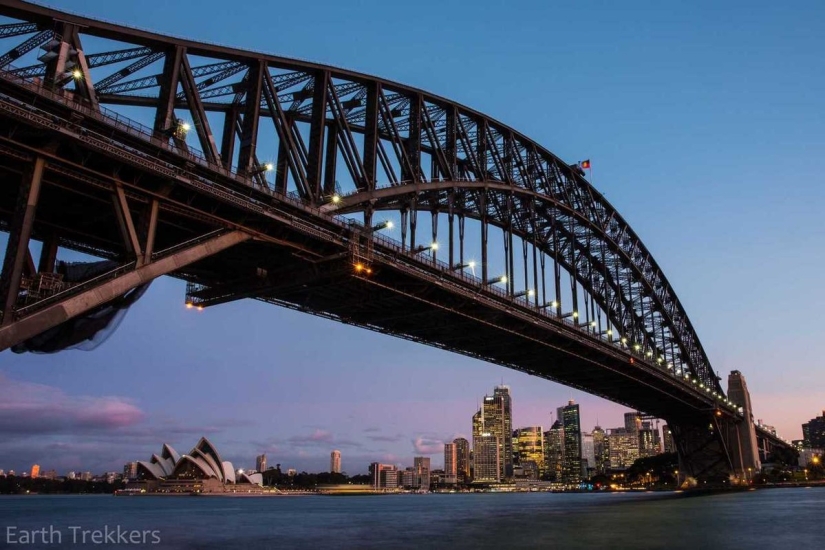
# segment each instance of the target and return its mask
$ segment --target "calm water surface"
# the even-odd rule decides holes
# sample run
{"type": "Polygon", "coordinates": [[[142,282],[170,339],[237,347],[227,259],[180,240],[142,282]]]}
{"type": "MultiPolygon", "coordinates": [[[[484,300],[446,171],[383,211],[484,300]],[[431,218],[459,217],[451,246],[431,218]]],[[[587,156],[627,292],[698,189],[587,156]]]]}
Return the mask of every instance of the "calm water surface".
{"type": "Polygon", "coordinates": [[[128,547],[209,549],[240,548],[247,550],[281,548],[483,548],[638,549],[825,549],[825,489],[781,489],[685,498],[663,493],[626,494],[554,494],[550,493],[413,495],[330,497],[319,496],[254,498],[63,496],[0,496],[0,546],[8,548],[113,547],[118,545],[72,544],[70,525],[88,529],[117,528],[159,531],[160,544],[128,547]],[[8,545],[7,526],[36,530],[51,525],[63,534],[62,544],[8,545]]]}

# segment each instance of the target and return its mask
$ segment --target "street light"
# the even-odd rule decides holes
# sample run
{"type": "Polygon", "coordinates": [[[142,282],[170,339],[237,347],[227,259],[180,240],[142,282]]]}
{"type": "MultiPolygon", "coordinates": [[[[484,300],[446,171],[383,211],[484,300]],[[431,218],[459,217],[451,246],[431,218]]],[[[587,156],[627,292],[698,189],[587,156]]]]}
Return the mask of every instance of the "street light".
{"type": "Polygon", "coordinates": [[[535,291],[531,289],[521,291],[517,292],[512,295],[517,298],[525,296],[530,297],[534,296],[535,292],[535,291]]]}
{"type": "MultiPolygon", "coordinates": [[[[413,254],[418,254],[424,252],[428,250],[437,251],[438,249],[438,242],[434,242],[428,246],[424,246],[422,245],[413,250],[412,251],[413,254]]],[[[391,222],[386,222],[389,223],[391,222]]]]}
{"type": "Polygon", "coordinates": [[[476,265],[476,261],[470,261],[466,263],[458,263],[451,267],[451,271],[457,271],[466,268],[474,269],[476,265]]]}
{"type": "Polygon", "coordinates": [[[489,280],[485,282],[485,285],[489,286],[498,283],[506,284],[508,280],[507,275],[502,275],[504,276],[497,277],[489,280]]]}
{"type": "MultiPolygon", "coordinates": [[[[381,231],[379,230],[387,229],[391,229],[393,228],[393,224],[391,220],[386,220],[384,221],[379,223],[375,225],[370,228],[372,232],[381,231]]],[[[333,201],[334,203],[334,199],[333,197],[333,201]]]]}

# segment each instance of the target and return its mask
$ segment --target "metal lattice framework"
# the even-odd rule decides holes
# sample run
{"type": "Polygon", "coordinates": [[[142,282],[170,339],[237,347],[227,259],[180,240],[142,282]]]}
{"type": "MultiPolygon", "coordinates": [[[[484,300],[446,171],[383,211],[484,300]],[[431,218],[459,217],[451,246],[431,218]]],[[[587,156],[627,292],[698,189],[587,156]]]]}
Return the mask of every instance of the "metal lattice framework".
{"type": "Polygon", "coordinates": [[[476,220],[480,241],[482,279],[488,280],[488,227],[498,228],[503,235],[508,295],[524,295],[514,263],[523,261],[524,289],[536,289],[528,295],[536,309],[544,314],[579,317],[616,345],[636,352],[642,359],[723,395],[723,391],[682,304],[648,249],[612,205],[577,170],[514,129],[472,109],[418,89],[344,69],[170,37],[75,16],[14,0],[3,3],[0,13],[10,19],[0,26],[0,71],[60,91],[96,110],[134,108],[150,113],[152,132],[216,170],[246,177],[261,191],[275,195],[293,194],[331,214],[363,214],[367,228],[377,210],[400,212],[404,247],[415,250],[418,212],[431,213],[433,239],[437,236],[439,218],[448,220],[449,266],[464,267],[465,219],[476,220]],[[273,157],[274,182],[268,181],[262,158],[273,157]],[[187,144],[185,120],[191,120],[189,143],[198,142],[199,151],[187,144]],[[457,220],[458,245],[454,234],[457,220]]]}

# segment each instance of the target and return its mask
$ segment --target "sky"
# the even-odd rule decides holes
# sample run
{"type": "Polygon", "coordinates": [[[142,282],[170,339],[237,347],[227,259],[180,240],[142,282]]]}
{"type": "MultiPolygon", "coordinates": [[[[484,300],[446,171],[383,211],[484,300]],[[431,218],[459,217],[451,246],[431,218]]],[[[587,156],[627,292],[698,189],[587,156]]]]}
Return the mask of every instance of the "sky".
{"type": "MultiPolygon", "coordinates": [[[[825,6],[820,2],[507,2],[421,1],[406,5],[374,1],[279,3],[258,0],[230,3],[202,0],[122,2],[103,0],[51,0],[51,6],[161,32],[341,66],[399,81],[452,99],[511,125],[569,162],[592,160],[591,181],[628,221],[660,264],[690,317],[717,373],[740,369],[748,380],[755,417],[775,426],[786,439],[801,438],[801,424],[825,410],[823,255],[825,184],[820,165],[825,155],[825,34],[825,6]]],[[[93,352],[73,351],[52,355],[0,355],[0,468],[24,471],[36,462],[44,469],[120,470],[126,461],[150,458],[166,441],[185,453],[205,434],[238,467],[253,467],[256,454],[266,452],[270,464],[310,471],[328,470],[330,450],[341,449],[344,471],[363,474],[372,460],[411,466],[413,456],[429,454],[440,467],[442,442],[470,434],[471,418],[483,396],[502,382],[512,387],[514,427],[552,424],[554,409],[572,399],[581,405],[582,429],[620,427],[625,409],[585,393],[494,365],[249,300],[197,312],[183,308],[184,286],[180,281],[156,280],[109,340],[93,352]]]]}

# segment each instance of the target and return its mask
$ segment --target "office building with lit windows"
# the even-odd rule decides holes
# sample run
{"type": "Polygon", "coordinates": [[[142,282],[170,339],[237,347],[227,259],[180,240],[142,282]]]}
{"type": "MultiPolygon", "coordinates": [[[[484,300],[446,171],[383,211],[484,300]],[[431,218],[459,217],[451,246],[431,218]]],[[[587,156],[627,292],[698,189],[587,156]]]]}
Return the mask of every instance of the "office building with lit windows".
{"type": "Polygon", "coordinates": [[[471,481],[470,472],[470,445],[467,439],[462,438],[458,438],[453,441],[456,449],[456,467],[458,480],[465,483],[471,481]]]}
{"type": "Polygon", "coordinates": [[[581,482],[582,476],[582,446],[579,405],[570,400],[567,406],[558,408],[557,416],[561,421],[564,437],[564,443],[562,461],[562,477],[561,481],[566,484],[577,484],[581,482]]]}
{"type": "Polygon", "coordinates": [[[541,426],[533,426],[518,429],[513,432],[513,446],[518,465],[523,465],[530,461],[534,463],[539,477],[544,476],[545,466],[545,460],[543,430],[541,426]]]}

